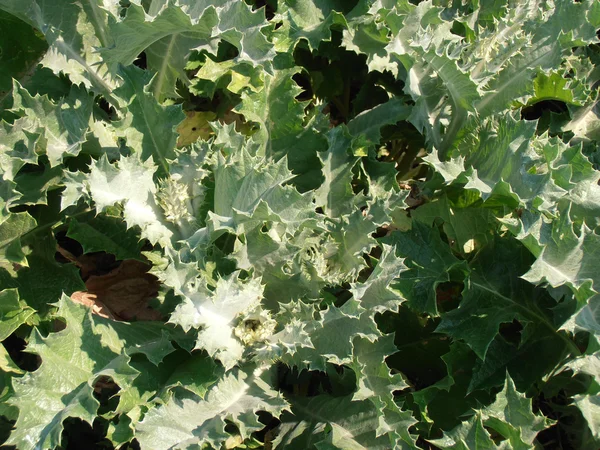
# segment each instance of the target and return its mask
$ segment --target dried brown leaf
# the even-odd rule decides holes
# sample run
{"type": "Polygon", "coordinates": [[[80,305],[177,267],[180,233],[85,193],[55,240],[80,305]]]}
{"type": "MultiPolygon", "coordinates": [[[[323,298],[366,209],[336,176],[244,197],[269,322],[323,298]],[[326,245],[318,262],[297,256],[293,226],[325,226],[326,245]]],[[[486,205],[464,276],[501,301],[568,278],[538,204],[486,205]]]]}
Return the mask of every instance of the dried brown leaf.
{"type": "Polygon", "coordinates": [[[125,260],[115,269],[104,275],[92,275],[85,281],[87,292],[75,292],[71,297],[74,301],[91,307],[93,313],[116,320],[124,320],[128,321],[134,319],[143,321],[160,320],[163,316],[157,311],[149,308],[148,301],[156,297],[160,283],[157,278],[148,273],[149,265],[135,260],[125,260]]]}

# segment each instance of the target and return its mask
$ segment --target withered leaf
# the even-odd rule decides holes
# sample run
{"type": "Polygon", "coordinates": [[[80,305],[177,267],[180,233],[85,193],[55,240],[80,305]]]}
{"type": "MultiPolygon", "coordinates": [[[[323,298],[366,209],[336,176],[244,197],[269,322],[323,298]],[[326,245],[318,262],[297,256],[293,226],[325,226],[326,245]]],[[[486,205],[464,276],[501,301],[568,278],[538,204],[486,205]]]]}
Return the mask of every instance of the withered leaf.
{"type": "Polygon", "coordinates": [[[156,296],[160,283],[157,278],[148,273],[149,265],[135,260],[125,260],[115,269],[104,275],[92,275],[85,281],[87,292],[78,291],[71,295],[72,300],[90,307],[93,313],[112,319],[129,321],[134,319],[144,321],[159,320],[163,317],[159,312],[148,307],[148,301],[156,296]]]}

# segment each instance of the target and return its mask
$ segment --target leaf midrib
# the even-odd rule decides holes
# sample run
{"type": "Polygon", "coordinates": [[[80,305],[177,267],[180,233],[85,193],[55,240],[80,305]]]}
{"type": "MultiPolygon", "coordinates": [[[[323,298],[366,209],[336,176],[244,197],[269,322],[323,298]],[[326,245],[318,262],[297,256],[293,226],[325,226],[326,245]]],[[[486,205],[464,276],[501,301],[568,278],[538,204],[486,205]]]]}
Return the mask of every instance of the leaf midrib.
{"type": "Polygon", "coordinates": [[[580,355],[581,352],[574,342],[555,328],[544,316],[532,310],[510,298],[502,294],[490,287],[475,281],[471,281],[471,285],[490,293],[498,298],[522,311],[524,316],[533,319],[548,328],[554,334],[564,341],[567,345],[576,355],[580,355]]]}

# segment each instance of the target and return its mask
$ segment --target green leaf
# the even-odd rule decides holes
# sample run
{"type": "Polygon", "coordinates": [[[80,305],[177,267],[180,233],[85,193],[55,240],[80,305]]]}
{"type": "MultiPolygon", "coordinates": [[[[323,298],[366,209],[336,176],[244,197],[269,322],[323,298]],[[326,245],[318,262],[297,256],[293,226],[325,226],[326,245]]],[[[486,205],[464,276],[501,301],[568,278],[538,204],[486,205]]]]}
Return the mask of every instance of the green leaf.
{"type": "Polygon", "coordinates": [[[402,262],[396,255],[393,247],[384,244],[382,254],[377,265],[367,280],[363,283],[352,283],[352,287],[351,291],[355,299],[359,301],[361,306],[372,313],[390,311],[396,311],[398,307],[405,299],[395,290],[390,287],[394,280],[402,275],[407,269],[402,262]]]}
{"type": "MultiPolygon", "coordinates": [[[[0,369],[7,374],[11,373],[17,375],[21,375],[25,372],[17,366],[11,358],[9,354],[4,345],[0,345],[0,369]]],[[[5,404],[4,408],[0,408],[0,414],[9,417],[13,417],[7,410],[11,408],[6,405],[5,404]]]]}
{"type": "Polygon", "coordinates": [[[20,205],[48,205],[48,193],[53,190],[61,186],[63,182],[63,170],[62,166],[56,166],[52,168],[43,165],[43,172],[37,171],[19,173],[15,178],[16,188],[22,195],[13,203],[20,205]]]}
{"type": "Polygon", "coordinates": [[[460,254],[468,254],[483,247],[493,239],[493,231],[497,228],[496,219],[491,210],[483,208],[470,207],[466,208],[458,208],[453,206],[445,195],[435,201],[422,205],[410,215],[416,221],[421,222],[431,227],[440,219],[443,221],[443,230],[446,235],[453,250],[460,254]]]}
{"type": "Polygon", "coordinates": [[[20,20],[4,11],[0,11],[0,29],[13,31],[10,33],[5,33],[2,38],[3,46],[3,53],[2,58],[3,64],[0,70],[0,92],[10,91],[12,87],[12,78],[21,79],[30,74],[37,65],[44,52],[47,50],[47,46],[42,36],[28,24],[20,20]]]}
{"type": "Polygon", "coordinates": [[[451,281],[462,281],[467,271],[467,265],[455,257],[447,244],[443,242],[437,230],[425,226],[418,222],[413,222],[412,230],[405,232],[395,232],[389,238],[388,243],[394,246],[396,256],[405,258],[403,263],[405,267],[399,275],[396,282],[392,285],[394,289],[398,290],[409,303],[411,307],[420,312],[426,312],[432,315],[438,315],[436,296],[436,289],[441,283],[451,281]]]}
{"type": "Polygon", "coordinates": [[[504,390],[499,393],[494,403],[477,412],[473,418],[447,433],[443,439],[429,441],[443,449],[468,449],[477,447],[493,449],[504,448],[495,444],[486,428],[493,430],[505,439],[510,448],[517,449],[526,449],[531,448],[538,433],[548,427],[552,423],[543,416],[533,414],[530,400],[516,390],[511,378],[507,376],[504,390]]]}
{"type": "Polygon", "coordinates": [[[0,255],[4,261],[1,266],[10,271],[11,269],[11,263],[15,263],[26,266],[27,263],[20,238],[24,236],[35,228],[37,224],[34,218],[27,212],[21,213],[9,213],[7,217],[0,222],[0,255]]]}
{"type": "Polygon", "coordinates": [[[194,79],[190,87],[190,91],[195,94],[207,96],[213,98],[217,90],[221,86],[236,94],[240,94],[247,89],[255,93],[259,92],[264,87],[261,71],[249,64],[244,62],[239,63],[231,60],[216,62],[209,58],[207,58],[195,75],[194,79]]]}
{"type": "Polygon", "coordinates": [[[276,20],[283,21],[284,26],[278,29],[273,37],[277,51],[289,52],[293,50],[299,40],[304,39],[308,41],[310,48],[316,49],[321,42],[331,40],[331,27],[341,28],[347,26],[346,21],[342,13],[347,9],[343,1],[320,0],[316,1],[300,0],[298,1],[285,1],[277,11],[276,20]]]}
{"type": "Polygon", "coordinates": [[[334,248],[328,250],[324,261],[325,266],[321,271],[324,278],[335,284],[346,282],[355,281],[359,275],[360,271],[367,267],[364,257],[378,243],[371,235],[377,228],[370,215],[365,216],[360,210],[355,210],[355,212],[336,221],[331,223],[328,228],[330,232],[330,240],[326,243],[334,248]]]}
{"type": "Polygon", "coordinates": [[[348,130],[355,140],[353,147],[369,145],[378,145],[380,141],[381,137],[380,131],[383,126],[397,123],[397,122],[408,119],[411,109],[402,99],[395,97],[382,104],[361,113],[348,122],[348,130]]]}
{"type": "Polygon", "coordinates": [[[555,100],[562,101],[568,104],[580,105],[582,104],[579,98],[579,96],[583,97],[583,101],[585,101],[585,96],[583,93],[577,92],[572,87],[570,81],[557,72],[553,72],[549,74],[541,73],[536,77],[534,83],[535,95],[529,100],[530,104],[534,104],[537,102],[547,100],[555,100]]]}
{"type": "Polygon", "coordinates": [[[86,447],[89,435],[73,425],[84,419],[114,447],[168,448],[411,449],[430,446],[456,449],[487,448],[598,448],[600,294],[596,267],[600,213],[598,106],[600,8],[594,0],[498,0],[481,2],[382,0],[129,0],[0,0],[1,51],[0,198],[0,338],[6,338],[0,352],[0,441],[22,448],[86,447]],[[102,255],[149,261],[160,285],[151,302],[172,323],[107,321],[69,299],[90,274],[111,284],[102,255]],[[63,264],[65,250],[78,256],[81,250],[90,257],[63,264]]]}
{"type": "Polygon", "coordinates": [[[146,52],[149,69],[158,73],[149,89],[157,100],[163,101],[166,96],[175,96],[175,83],[178,78],[187,81],[184,69],[188,55],[194,49],[215,47],[213,29],[217,23],[217,16],[214,8],[208,8],[194,20],[179,7],[174,5],[164,9],[154,17],[148,17],[141,5],[131,4],[127,9],[125,17],[120,19],[110,16],[109,29],[114,38],[113,45],[102,50],[104,60],[113,65],[119,64],[130,66],[141,52],[146,52]]]}
{"type": "Polygon", "coordinates": [[[31,308],[23,304],[19,300],[19,295],[17,289],[6,289],[0,293],[0,341],[3,341],[7,338],[22,325],[25,324],[30,323],[36,312],[31,308]]]}
{"type": "Polygon", "coordinates": [[[574,397],[574,402],[581,412],[585,419],[593,435],[596,440],[600,439],[600,407],[598,395],[592,396],[579,395],[574,397]]]}
{"type": "Polygon", "coordinates": [[[41,147],[45,152],[52,168],[60,163],[68,156],[77,156],[81,150],[81,146],[85,142],[92,111],[93,99],[85,89],[73,86],[65,99],[58,104],[53,103],[47,96],[31,96],[16,80],[13,89],[13,96],[14,100],[13,111],[25,116],[28,120],[23,126],[23,131],[27,130],[27,135],[31,136],[36,134],[44,138],[44,143],[41,147]]]}
{"type": "Polygon", "coordinates": [[[203,398],[210,387],[220,380],[224,372],[223,367],[219,365],[203,352],[197,352],[190,355],[187,351],[179,350],[165,356],[160,363],[156,364],[143,357],[135,356],[131,359],[130,366],[140,373],[130,385],[123,387],[119,392],[119,403],[115,411],[119,416],[119,422],[124,421],[127,426],[117,425],[124,434],[128,430],[128,438],[122,443],[127,442],[133,438],[132,418],[137,422],[142,411],[153,406],[152,399],[169,399],[173,391],[185,392],[176,388],[180,387],[203,398]],[[193,374],[189,374],[192,369],[193,374]]]}
{"type": "Polygon", "coordinates": [[[238,272],[234,272],[230,277],[218,279],[214,292],[209,290],[205,281],[197,281],[198,285],[196,289],[187,295],[171,316],[170,322],[180,325],[187,331],[192,327],[201,329],[198,334],[196,348],[201,348],[207,351],[209,355],[221,361],[226,369],[230,369],[241,359],[244,349],[243,343],[234,334],[235,320],[241,315],[241,321],[251,311],[259,306],[263,290],[259,280],[253,278],[244,284],[238,277],[238,272]]]}
{"type": "Polygon", "coordinates": [[[186,118],[179,105],[163,106],[156,100],[150,92],[150,85],[153,78],[151,73],[140,69],[134,66],[120,67],[119,74],[125,83],[113,93],[126,104],[126,112],[121,121],[116,125],[118,133],[122,134],[127,140],[127,145],[134,149],[145,162],[151,157],[158,164],[163,175],[168,173],[168,160],[175,159],[175,150],[177,139],[176,126],[186,118]]]}
{"type": "Polygon", "coordinates": [[[319,153],[319,158],[323,166],[323,171],[324,181],[320,188],[315,192],[315,199],[318,206],[322,206],[325,212],[328,216],[336,218],[353,211],[353,205],[357,204],[357,199],[353,193],[351,184],[353,177],[352,171],[359,159],[348,152],[351,146],[351,139],[346,127],[342,126],[333,129],[328,135],[329,149],[325,152],[319,153]]]}
{"type": "Polygon", "coordinates": [[[600,136],[600,102],[597,101],[575,109],[571,120],[563,127],[564,131],[571,131],[579,139],[583,139],[588,140],[592,139],[597,140],[600,136]]]}
{"type": "Polygon", "coordinates": [[[234,423],[239,429],[242,438],[246,438],[253,431],[261,429],[263,425],[258,421],[256,412],[262,410],[278,416],[287,405],[284,399],[269,387],[261,377],[262,369],[244,371],[235,369],[224,376],[220,382],[209,391],[204,401],[196,397],[179,399],[174,398],[164,405],[153,407],[136,427],[136,437],[143,448],[157,446],[161,448],[174,448],[182,445],[209,444],[218,448],[229,436],[225,431],[225,419],[234,423]]]}
{"type": "Polygon", "coordinates": [[[526,398],[525,396],[517,391],[511,378],[507,376],[506,382],[503,390],[498,395],[495,402],[483,410],[484,420],[485,425],[491,428],[508,440],[513,448],[530,448],[538,433],[550,425],[550,421],[541,415],[537,415],[532,412],[531,400],[526,398]]]}
{"type": "Polygon", "coordinates": [[[353,355],[353,339],[358,336],[364,337],[372,341],[380,336],[374,321],[368,314],[363,314],[357,301],[350,300],[339,308],[331,306],[321,314],[321,320],[309,333],[314,349],[303,349],[299,352],[301,357],[310,362],[310,369],[325,370],[325,362],[340,365],[352,363],[353,355]]]}
{"type": "Polygon", "coordinates": [[[443,438],[428,441],[443,450],[469,450],[475,448],[485,450],[493,450],[499,448],[492,439],[490,435],[484,427],[482,419],[481,413],[477,413],[472,418],[445,434],[443,438]]]}
{"type": "Polygon", "coordinates": [[[531,122],[518,121],[514,115],[507,114],[499,118],[497,122],[491,120],[486,122],[480,130],[475,146],[469,146],[468,154],[465,154],[465,167],[470,167],[474,169],[466,186],[481,191],[484,200],[497,191],[500,195],[510,196],[514,193],[524,203],[529,207],[535,207],[546,210],[552,208],[560,197],[564,195],[565,191],[554,183],[551,170],[539,170],[538,167],[545,162],[536,151],[534,144],[535,123],[531,122]]]}
{"type": "Polygon", "coordinates": [[[333,397],[326,395],[320,395],[310,399],[294,398],[292,402],[292,414],[285,412],[281,419],[280,432],[274,443],[276,449],[288,449],[292,450],[301,449],[363,449],[416,448],[399,442],[392,431],[378,437],[376,431],[379,425],[379,414],[373,404],[368,401],[352,401],[351,396],[341,397],[333,397]]]}
{"type": "Polygon", "coordinates": [[[538,284],[544,281],[555,287],[567,284],[576,291],[585,288],[591,288],[597,292],[600,288],[600,281],[597,276],[593,261],[600,250],[600,237],[590,230],[584,225],[578,237],[574,232],[572,223],[565,217],[552,231],[552,239],[549,239],[546,245],[537,259],[532,265],[529,271],[524,275],[525,279],[533,283],[538,284]]]}
{"type": "Polygon", "coordinates": [[[107,29],[107,12],[96,2],[72,2],[68,0],[60,0],[51,3],[35,0],[20,1],[16,0],[1,0],[0,9],[4,10],[29,24],[36,29],[43,32],[49,47],[48,51],[42,60],[42,64],[57,74],[61,72],[68,74],[72,82],[76,84],[83,83],[86,88],[90,88],[105,95],[108,99],[112,99],[111,94],[112,89],[116,86],[114,77],[99,53],[96,49],[111,45],[111,38],[107,29]]]}
{"type": "Polygon", "coordinates": [[[465,285],[459,307],[442,315],[442,320],[436,331],[446,333],[456,339],[463,339],[481,359],[485,360],[490,344],[499,331],[500,323],[511,323],[514,319],[526,322],[531,322],[538,326],[546,328],[555,333],[570,347],[572,352],[579,353],[574,344],[566,335],[558,331],[559,325],[554,322],[548,311],[542,309],[545,294],[543,290],[538,290],[520,278],[531,262],[531,254],[514,242],[497,240],[480,251],[470,269],[471,274],[465,285]]]}
{"type": "Polygon", "coordinates": [[[283,159],[277,163],[270,163],[261,158],[251,156],[245,152],[241,153],[226,160],[220,157],[214,170],[215,176],[215,214],[224,217],[233,217],[235,211],[251,217],[262,200],[277,213],[288,206],[283,198],[294,196],[295,189],[283,187],[286,182],[294,177],[287,168],[287,161],[283,159]]]}
{"type": "MultiPolygon", "coordinates": [[[[242,91],[240,106],[236,107],[236,111],[244,116],[247,121],[251,121],[260,125],[260,129],[252,139],[258,142],[267,156],[272,157],[280,157],[284,155],[279,140],[288,138],[303,131],[302,122],[304,115],[304,104],[295,99],[301,92],[300,87],[295,83],[292,77],[299,72],[298,68],[277,71],[273,76],[266,76],[263,88],[257,92],[242,91]]],[[[283,145],[287,144],[283,140],[283,145]]]]}
{"type": "Polygon", "coordinates": [[[354,360],[351,366],[357,375],[357,389],[352,399],[354,401],[370,399],[375,406],[382,408],[384,413],[377,430],[378,435],[384,434],[393,429],[403,441],[403,445],[410,447],[415,445],[414,439],[408,430],[416,421],[410,412],[400,410],[396,405],[392,393],[395,391],[404,389],[408,387],[402,378],[400,374],[392,374],[385,361],[387,357],[397,351],[392,334],[381,337],[374,342],[364,338],[355,338],[353,342],[354,346],[354,360]]]}
{"type": "Polygon", "coordinates": [[[28,267],[18,270],[16,279],[12,279],[7,287],[18,288],[20,298],[29,306],[39,311],[47,311],[50,304],[58,301],[62,293],[69,295],[76,291],[85,291],[86,287],[80,276],[78,267],[70,263],[62,264],[55,261],[56,243],[52,235],[37,236],[29,244],[31,251],[27,256],[28,267]]]}
{"type": "MultiPolygon", "coordinates": [[[[60,445],[64,419],[70,417],[76,417],[91,423],[95,418],[99,404],[94,395],[94,384],[99,377],[107,376],[124,389],[139,373],[128,365],[130,355],[141,352],[137,349],[160,337],[164,326],[150,327],[143,323],[134,324],[118,323],[92,315],[89,309],[74,303],[64,295],[58,302],[58,315],[66,321],[66,329],[44,338],[37,330],[33,334],[27,350],[38,354],[42,360],[40,368],[34,372],[26,374],[23,378],[14,381],[15,395],[8,401],[19,409],[19,417],[8,443],[24,449],[51,448],[60,445]]],[[[172,347],[156,355],[158,361],[172,351],[172,347]]]]}
{"type": "Polygon", "coordinates": [[[140,252],[143,246],[143,242],[140,242],[139,237],[133,229],[128,230],[122,220],[119,218],[108,216],[99,216],[91,221],[86,223],[78,221],[74,219],[70,221],[67,235],[80,243],[84,249],[84,253],[88,253],[104,251],[115,255],[117,260],[134,259],[142,260],[140,252]]]}
{"type": "Polygon", "coordinates": [[[31,119],[24,117],[16,120],[12,125],[5,122],[0,122],[0,167],[2,174],[3,180],[13,180],[16,175],[25,164],[36,164],[38,157],[35,150],[40,135],[29,130],[32,124],[31,119]]]}
{"type": "Polygon", "coordinates": [[[123,203],[123,215],[128,227],[139,226],[143,236],[153,243],[159,243],[164,246],[169,246],[172,233],[163,223],[163,214],[155,199],[154,195],[157,190],[153,180],[153,176],[156,169],[151,159],[143,163],[134,156],[120,159],[116,166],[110,164],[107,157],[103,156],[98,162],[93,162],[88,180],[90,194],[96,205],[97,212],[101,212],[117,203],[123,203]]]}

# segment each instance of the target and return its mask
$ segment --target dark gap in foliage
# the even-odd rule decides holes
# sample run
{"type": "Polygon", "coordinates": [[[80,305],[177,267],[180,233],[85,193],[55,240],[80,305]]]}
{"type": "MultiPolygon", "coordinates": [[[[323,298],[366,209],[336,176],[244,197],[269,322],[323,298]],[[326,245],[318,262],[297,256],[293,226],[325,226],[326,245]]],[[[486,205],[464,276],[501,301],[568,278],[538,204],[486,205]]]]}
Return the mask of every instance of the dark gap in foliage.
{"type": "Polygon", "coordinates": [[[324,372],[310,371],[306,369],[300,369],[295,366],[291,367],[279,361],[276,367],[275,389],[285,394],[297,396],[309,397],[319,395],[321,383],[324,378],[324,372]]]}
{"type": "Polygon", "coordinates": [[[48,157],[44,154],[38,156],[38,164],[33,164],[27,163],[20,169],[15,178],[15,183],[18,178],[24,174],[30,173],[34,173],[41,174],[45,172],[46,168],[49,164],[48,157]]]}
{"type": "Polygon", "coordinates": [[[296,366],[290,367],[283,363],[277,363],[277,373],[275,383],[275,388],[284,394],[303,397],[311,397],[326,394],[334,396],[344,396],[352,394],[356,387],[356,376],[352,370],[344,366],[339,366],[332,364],[327,364],[326,372],[304,369],[300,369],[296,366]]]}
{"type": "Polygon", "coordinates": [[[268,21],[272,20],[277,10],[277,0],[245,0],[248,5],[252,6],[254,11],[264,7],[265,16],[268,21]]]}
{"type": "Polygon", "coordinates": [[[337,11],[343,13],[341,14],[346,14],[353,10],[357,5],[359,1],[360,0],[344,0],[343,2],[337,2],[336,6],[334,9],[337,11]],[[341,3],[343,6],[339,5],[341,3]]]}
{"type": "Polygon", "coordinates": [[[235,243],[237,236],[231,233],[225,233],[215,240],[215,246],[226,254],[233,252],[235,243]]]}
{"type": "Polygon", "coordinates": [[[25,340],[17,335],[17,332],[11,334],[8,338],[3,341],[3,343],[11,358],[19,368],[25,371],[32,372],[38,369],[41,364],[41,359],[37,354],[27,353],[25,351],[27,344],[25,340]]]}
{"type": "Polygon", "coordinates": [[[241,434],[239,429],[234,423],[229,420],[225,419],[225,424],[224,429],[225,433],[232,435],[237,435],[241,434]]]}
{"type": "MultiPolygon", "coordinates": [[[[190,79],[193,79],[195,75],[209,57],[213,61],[218,62],[222,62],[233,59],[239,55],[239,50],[231,43],[225,40],[220,40],[217,46],[217,50],[216,54],[209,53],[207,50],[193,51],[189,57],[186,69],[187,74],[190,79]]],[[[177,86],[178,90],[187,90],[187,84],[177,80],[177,86]]]]}
{"type": "Polygon", "coordinates": [[[101,111],[106,115],[106,119],[113,121],[118,120],[118,114],[116,110],[105,98],[101,96],[96,96],[96,104],[101,111]]]}
{"type": "Polygon", "coordinates": [[[310,78],[310,75],[305,70],[294,75],[292,78],[296,83],[302,90],[295,98],[299,101],[308,101],[313,98],[314,94],[310,78]]]}
{"type": "Polygon", "coordinates": [[[138,57],[134,60],[133,64],[138,67],[144,70],[148,69],[147,68],[147,58],[145,52],[143,52],[138,55],[138,57]]]}
{"type": "MultiPolygon", "coordinates": [[[[372,248],[370,253],[369,254],[370,257],[375,259],[379,262],[380,259],[382,255],[383,250],[380,246],[376,246],[372,248]]],[[[377,232],[373,233],[373,237],[376,237],[377,232]]],[[[367,261],[368,264],[372,264],[372,261],[367,261]]]]}
{"type": "MultiPolygon", "coordinates": [[[[377,229],[371,236],[375,238],[376,239],[382,238],[386,236],[390,233],[390,228],[387,226],[382,226],[377,228],[377,229]]],[[[380,247],[375,247],[378,248],[380,247]]]]}
{"type": "Polygon", "coordinates": [[[217,50],[217,54],[214,56],[209,54],[208,56],[212,59],[217,62],[222,62],[227,60],[231,60],[239,56],[239,52],[238,48],[229,42],[225,40],[220,40],[218,44],[217,50]]]}
{"type": "Polygon", "coordinates": [[[384,126],[381,131],[382,137],[385,147],[379,150],[377,159],[382,162],[386,162],[395,163],[398,176],[402,181],[410,178],[416,179],[425,174],[421,171],[426,171],[428,167],[424,167],[415,174],[415,171],[421,164],[421,158],[422,150],[426,148],[425,138],[409,121],[402,121],[397,124],[384,126]]]}
{"type": "Polygon", "coordinates": [[[573,376],[572,371],[563,371],[544,383],[542,392],[532,398],[532,408],[535,414],[539,412],[557,422],[553,426],[541,431],[537,436],[537,441],[546,449],[560,448],[577,450],[590,447],[592,440],[590,433],[586,425],[586,421],[579,410],[572,403],[572,396],[585,393],[590,388],[590,384],[595,382],[591,376],[580,374],[573,376]]]}
{"type": "Polygon", "coordinates": [[[397,313],[387,312],[376,315],[375,320],[381,332],[385,334],[395,332],[395,337],[394,341],[398,351],[386,358],[386,363],[391,369],[403,373],[416,390],[422,389],[439,381],[447,375],[447,369],[441,357],[450,350],[450,341],[445,335],[434,333],[439,321],[418,314],[412,311],[405,302],[399,308],[397,313]],[[419,364],[413,364],[416,360],[419,364]]]}
{"type": "Polygon", "coordinates": [[[257,414],[259,422],[265,425],[262,429],[255,432],[250,435],[255,439],[267,445],[271,443],[275,437],[275,429],[279,426],[281,422],[278,418],[274,417],[269,413],[265,411],[259,411],[255,414],[257,414]]]}
{"type": "Polygon", "coordinates": [[[564,389],[560,389],[554,396],[548,397],[542,392],[532,398],[532,410],[537,413],[538,412],[554,420],[558,420],[561,415],[555,408],[557,404],[563,406],[567,405],[569,401],[564,389]]]}
{"type": "Polygon", "coordinates": [[[545,109],[538,120],[536,131],[536,135],[541,135],[548,131],[549,136],[557,136],[566,143],[575,136],[571,131],[563,131],[561,128],[571,120],[569,111],[567,111],[556,113],[545,109]]]}
{"type": "Polygon", "coordinates": [[[451,281],[449,282],[440,283],[436,288],[436,300],[439,311],[443,313],[457,308],[462,297],[462,292],[464,288],[464,283],[451,281]]]}
{"type": "Polygon", "coordinates": [[[484,425],[485,430],[489,433],[490,437],[494,442],[496,445],[500,445],[503,441],[506,441],[506,438],[499,433],[494,429],[490,427],[484,425]]]}
{"type": "Polygon", "coordinates": [[[5,450],[12,450],[17,448],[14,446],[2,445],[8,438],[13,428],[15,421],[9,420],[4,416],[0,416],[0,449],[5,450]]]}
{"type": "Polygon", "coordinates": [[[329,306],[341,307],[350,299],[354,296],[352,294],[350,291],[350,286],[347,282],[342,285],[333,287],[331,286],[325,287],[322,291],[323,299],[320,304],[320,308],[324,309],[329,306]]]}
{"type": "MultiPolygon", "coordinates": [[[[90,275],[99,276],[106,275],[118,267],[122,262],[117,260],[115,256],[111,254],[103,252],[94,252],[86,254],[91,263],[93,260],[93,270],[88,272],[86,277],[87,279],[90,275]]],[[[58,261],[65,263],[63,254],[59,256],[64,259],[58,261]]],[[[71,261],[67,259],[67,262],[73,262],[71,261]]],[[[57,260],[59,258],[57,255],[57,260]]]]}
{"type": "Polygon", "coordinates": [[[560,113],[567,112],[568,110],[566,103],[561,101],[555,100],[543,100],[531,105],[523,107],[521,110],[521,119],[528,120],[538,120],[546,110],[547,111],[555,113],[560,113]]]}
{"type": "Polygon", "coordinates": [[[120,9],[118,12],[120,18],[123,19],[126,17],[127,10],[130,6],[131,4],[130,0],[119,0],[119,3],[120,9]]]}
{"type": "Polygon", "coordinates": [[[405,83],[401,78],[397,78],[390,70],[385,70],[382,72],[376,71],[368,72],[367,76],[372,78],[378,85],[382,87],[388,92],[394,96],[401,97],[405,103],[414,105],[412,97],[404,93],[405,83]]]}
{"type": "Polygon", "coordinates": [[[153,0],[141,0],[141,4],[143,7],[146,13],[148,13],[153,2],[153,0]]]}
{"type": "Polygon", "coordinates": [[[537,434],[536,441],[540,444],[542,448],[549,450],[579,450],[567,443],[571,440],[568,436],[559,422],[552,426],[543,430],[537,434]]]}
{"type": "Polygon", "coordinates": [[[90,450],[101,450],[114,449],[113,445],[105,436],[107,425],[106,421],[97,419],[93,420],[93,426],[81,419],[69,417],[63,423],[64,428],[61,439],[62,445],[58,448],[61,450],[79,450],[83,449],[90,450]]]}
{"type": "Polygon", "coordinates": [[[166,293],[157,295],[155,298],[149,300],[148,303],[149,308],[153,309],[160,312],[164,317],[168,317],[175,309],[179,304],[181,302],[181,298],[175,294],[173,289],[169,289],[166,293]]]}
{"type": "MultiPolygon", "coordinates": [[[[67,236],[66,230],[62,230],[55,233],[55,238],[59,246],[64,249],[70,252],[75,257],[81,256],[84,252],[83,248],[79,242],[67,236]]],[[[65,256],[58,252],[57,252],[55,256],[56,260],[62,263],[66,263],[71,262],[65,256]]]]}
{"type": "Polygon", "coordinates": [[[409,206],[406,209],[410,216],[410,211],[425,203],[429,200],[427,195],[422,191],[418,184],[413,182],[409,184],[404,184],[404,187],[410,187],[410,192],[408,196],[405,200],[405,203],[409,206]]]}
{"type": "Polygon", "coordinates": [[[95,380],[93,387],[94,391],[93,395],[100,404],[98,415],[101,415],[116,410],[119,402],[119,397],[115,395],[120,391],[120,387],[116,384],[112,378],[107,376],[102,376],[95,380]]]}
{"type": "Polygon", "coordinates": [[[90,166],[93,160],[92,155],[83,153],[80,153],[77,157],[73,157],[65,156],[63,159],[63,164],[67,170],[71,172],[75,172],[90,173],[90,166]]]}
{"type": "MultiPolygon", "coordinates": [[[[592,344],[593,340],[592,336],[588,332],[582,331],[576,333],[572,338],[576,345],[579,349],[582,354],[586,352],[590,344],[592,344]]],[[[575,300],[572,303],[574,307],[572,310],[573,312],[575,309],[577,304],[575,300]]]]}
{"type": "Polygon", "coordinates": [[[454,21],[450,30],[452,34],[465,38],[466,36],[466,28],[464,24],[458,21],[454,21]]]}
{"type": "Polygon", "coordinates": [[[126,444],[119,448],[119,450],[141,450],[141,448],[139,443],[135,437],[132,441],[126,444]]]}
{"type": "MultiPolygon", "coordinates": [[[[438,450],[438,447],[437,447],[425,440],[426,439],[422,436],[425,431],[419,433],[417,438],[415,442],[417,447],[422,449],[429,450],[438,450]]],[[[440,438],[443,436],[440,432],[439,436],[430,436],[427,438],[431,439],[440,438]]],[[[414,427],[409,428],[409,431],[414,434],[417,434],[417,432],[414,428],[416,427],[412,426],[414,427]]],[[[420,424],[415,424],[418,425],[420,424]]]]}
{"type": "Polygon", "coordinates": [[[499,329],[499,334],[508,342],[517,346],[520,344],[521,338],[521,334],[523,327],[521,323],[515,319],[510,323],[501,323],[499,329]]]}
{"type": "Polygon", "coordinates": [[[356,280],[356,282],[362,283],[366,282],[373,272],[381,256],[381,249],[379,246],[375,246],[368,254],[364,253],[361,255],[367,265],[367,266],[360,271],[356,280]]]}
{"type": "Polygon", "coordinates": [[[57,318],[52,320],[51,325],[52,332],[59,332],[65,329],[67,325],[65,320],[61,318],[57,318]]]}
{"type": "Polygon", "coordinates": [[[327,104],[325,112],[329,114],[332,125],[347,122],[363,110],[371,108],[377,104],[387,101],[388,97],[382,88],[375,85],[377,75],[373,76],[368,74],[367,59],[365,55],[359,55],[353,51],[349,51],[341,47],[342,34],[340,30],[332,30],[331,41],[323,41],[316,50],[309,49],[307,41],[302,41],[295,47],[293,55],[295,63],[306,70],[310,78],[313,96],[323,100],[327,104]],[[359,97],[359,93],[366,89],[366,93],[359,97]]]}

